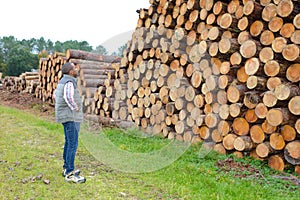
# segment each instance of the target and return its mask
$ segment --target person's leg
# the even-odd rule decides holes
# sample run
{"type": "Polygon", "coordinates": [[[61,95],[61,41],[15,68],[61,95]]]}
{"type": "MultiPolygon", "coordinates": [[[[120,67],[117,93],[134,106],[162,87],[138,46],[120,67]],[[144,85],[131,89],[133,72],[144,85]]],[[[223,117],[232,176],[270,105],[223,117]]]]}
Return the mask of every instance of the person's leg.
{"type": "Polygon", "coordinates": [[[80,173],[80,171],[78,170],[74,171],[74,165],[76,153],[78,145],[78,134],[80,130],[80,123],[73,122],[69,122],[65,124],[66,130],[66,141],[68,141],[66,151],[66,166],[65,181],[69,182],[80,183],[85,183],[86,181],[85,177],[79,175],[80,173]]]}
{"type": "Polygon", "coordinates": [[[80,126],[78,126],[78,124],[74,122],[67,122],[65,123],[64,124],[65,130],[66,144],[67,142],[65,153],[66,170],[66,174],[67,174],[73,171],[75,167],[74,168],[75,159],[78,143],[78,134],[80,126]]]}
{"type": "Polygon", "coordinates": [[[68,150],[68,145],[69,141],[68,140],[66,132],[67,133],[66,125],[67,127],[66,123],[63,123],[65,140],[64,145],[63,158],[64,162],[63,169],[66,169],[67,167],[66,159],[66,155],[68,150]]]}

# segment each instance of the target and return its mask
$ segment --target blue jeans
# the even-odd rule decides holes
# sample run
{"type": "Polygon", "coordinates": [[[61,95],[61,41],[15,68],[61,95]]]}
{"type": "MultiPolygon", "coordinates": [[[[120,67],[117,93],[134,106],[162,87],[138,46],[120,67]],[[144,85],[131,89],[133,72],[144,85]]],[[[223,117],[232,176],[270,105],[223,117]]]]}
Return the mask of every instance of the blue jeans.
{"type": "Polygon", "coordinates": [[[64,127],[65,142],[64,146],[64,150],[63,155],[64,163],[63,168],[67,170],[66,171],[67,174],[73,171],[75,167],[74,166],[75,158],[78,145],[78,134],[80,130],[80,124],[79,122],[75,122],[72,121],[68,122],[62,123],[64,127]]]}

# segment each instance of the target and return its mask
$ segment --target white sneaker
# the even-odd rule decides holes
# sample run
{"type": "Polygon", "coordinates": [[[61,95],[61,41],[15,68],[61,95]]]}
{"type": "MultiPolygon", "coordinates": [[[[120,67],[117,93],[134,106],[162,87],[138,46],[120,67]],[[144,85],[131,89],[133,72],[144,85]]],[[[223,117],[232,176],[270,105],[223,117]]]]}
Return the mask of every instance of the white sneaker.
{"type": "MultiPolygon", "coordinates": [[[[79,175],[80,174],[80,170],[78,169],[74,171],[74,174],[79,175]]],[[[62,176],[65,177],[66,175],[66,169],[63,169],[62,176]]]]}
{"type": "Polygon", "coordinates": [[[76,172],[74,171],[72,172],[71,172],[65,176],[65,181],[67,182],[80,183],[84,183],[86,182],[86,178],[78,175],[79,174],[74,173],[76,172]]]}

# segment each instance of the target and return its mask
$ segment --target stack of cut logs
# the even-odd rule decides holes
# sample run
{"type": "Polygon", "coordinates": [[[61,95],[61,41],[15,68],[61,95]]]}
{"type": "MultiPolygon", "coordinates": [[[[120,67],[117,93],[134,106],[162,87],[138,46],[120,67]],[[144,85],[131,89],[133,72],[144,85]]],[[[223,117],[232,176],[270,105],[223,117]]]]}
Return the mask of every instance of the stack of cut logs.
{"type": "Polygon", "coordinates": [[[38,72],[23,72],[19,77],[15,77],[9,76],[4,78],[3,83],[5,89],[12,92],[19,92],[34,93],[36,89],[39,84],[39,76],[38,72]]]}
{"type": "Polygon", "coordinates": [[[99,116],[101,116],[100,122],[107,125],[112,120],[107,120],[112,118],[114,101],[116,94],[113,88],[113,84],[118,87],[116,84],[122,80],[124,84],[126,79],[124,71],[120,70],[119,64],[120,58],[116,56],[107,56],[96,53],[92,53],[84,51],[68,49],[66,54],[61,53],[57,53],[50,55],[45,59],[41,59],[39,64],[40,78],[40,84],[38,89],[36,92],[36,96],[44,101],[54,102],[54,98],[53,93],[57,86],[58,82],[62,77],[61,69],[63,64],[70,62],[74,63],[79,70],[78,83],[78,87],[81,94],[85,113],[87,114],[87,118],[91,120],[95,120],[99,121],[99,116]]]}
{"type": "MultiPolygon", "coordinates": [[[[87,114],[101,116],[102,121],[108,118],[112,118],[112,112],[115,93],[113,89],[112,85],[119,76],[119,64],[120,58],[116,56],[110,56],[69,49],[67,52],[67,60],[73,63],[80,69],[79,71],[78,86],[82,96],[82,100],[87,114]]],[[[91,116],[88,117],[92,118],[91,116]]]]}
{"type": "Polygon", "coordinates": [[[57,86],[58,81],[59,81],[62,76],[61,69],[62,65],[66,63],[67,62],[67,58],[66,58],[64,53],[55,52],[54,54],[46,56],[48,57],[46,58],[41,58],[39,62],[39,82],[40,82],[35,92],[35,96],[45,102],[47,101],[48,102],[53,103],[54,101],[53,93],[57,86]]]}
{"type": "Polygon", "coordinates": [[[165,137],[194,142],[201,141],[221,153],[234,153],[238,156],[250,155],[260,159],[267,159],[270,167],[280,170],[289,165],[295,166],[295,171],[299,173],[300,169],[300,91],[299,87],[300,75],[300,59],[299,55],[300,35],[300,4],[298,0],[159,0],[149,0],[150,4],[149,9],[140,9],[137,27],[121,61],[121,68],[127,69],[128,77],[126,96],[126,107],[118,106],[114,109],[117,119],[133,121],[137,125],[156,134],[162,133],[165,137]]]}
{"type": "MultiPolygon", "coordinates": [[[[80,70],[78,84],[88,119],[98,121],[106,125],[118,123],[127,126],[126,122],[130,121],[144,130],[156,134],[161,134],[167,138],[193,142],[203,141],[204,145],[222,153],[233,153],[238,156],[250,155],[259,159],[267,160],[270,167],[281,170],[290,165],[294,166],[296,172],[300,173],[300,104],[300,59],[299,55],[300,35],[300,0],[151,0],[149,9],[140,9],[136,30],[127,46],[120,63],[118,57],[101,55],[82,51],[69,49],[66,54],[56,53],[39,61],[39,84],[35,90],[35,96],[45,101],[53,102],[53,93],[62,75],[60,68],[68,61],[75,63],[80,70]]],[[[18,79],[7,77],[2,84],[12,87],[16,90],[25,90],[25,86],[17,83],[25,78],[18,79]]],[[[32,84],[31,93],[36,84],[32,84]]]]}
{"type": "Polygon", "coordinates": [[[16,92],[17,90],[16,83],[16,79],[19,79],[19,77],[13,76],[5,76],[3,80],[2,79],[3,84],[3,88],[7,90],[12,92],[16,92]]]}
{"type": "Polygon", "coordinates": [[[88,118],[99,122],[99,115],[100,117],[100,123],[107,125],[116,125],[116,121],[126,127],[126,123],[112,120],[113,117],[118,118],[118,113],[113,109],[126,105],[121,101],[127,96],[125,92],[127,88],[126,81],[127,77],[125,69],[120,69],[120,57],[114,56],[109,56],[77,50],[68,49],[66,53],[62,53],[56,52],[46,58],[41,58],[39,62],[39,72],[29,72],[23,73],[18,77],[10,77],[8,76],[3,79],[4,88],[10,91],[34,93],[37,98],[39,98],[45,102],[54,103],[54,92],[57,86],[58,82],[63,76],[61,70],[62,66],[67,62],[72,62],[79,69],[78,86],[81,94],[85,112],[88,118]],[[118,97],[118,101],[114,99],[118,97]]]}

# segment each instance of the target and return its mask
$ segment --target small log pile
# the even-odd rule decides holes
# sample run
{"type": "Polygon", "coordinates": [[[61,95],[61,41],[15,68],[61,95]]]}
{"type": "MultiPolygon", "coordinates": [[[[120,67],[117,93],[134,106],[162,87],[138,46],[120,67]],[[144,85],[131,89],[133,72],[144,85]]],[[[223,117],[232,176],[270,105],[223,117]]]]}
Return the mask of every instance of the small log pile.
{"type": "Polygon", "coordinates": [[[20,89],[17,90],[20,92],[22,91],[27,93],[34,94],[36,90],[36,89],[40,82],[39,81],[39,73],[37,72],[26,72],[20,75],[22,81],[20,82],[23,84],[20,84],[20,89]],[[23,91],[22,89],[23,87],[23,91]],[[24,86],[21,86],[22,85],[24,86]]]}
{"type": "Polygon", "coordinates": [[[9,91],[14,92],[12,91],[17,91],[16,82],[17,79],[19,79],[19,77],[13,76],[5,76],[2,81],[3,83],[3,88],[9,91]]]}
{"type": "Polygon", "coordinates": [[[164,137],[193,142],[203,141],[207,144],[213,144],[213,149],[221,153],[234,153],[239,156],[250,155],[260,159],[268,160],[269,166],[278,170],[282,170],[289,165],[296,166],[294,171],[299,171],[300,159],[300,91],[299,87],[300,75],[300,59],[299,55],[300,33],[300,2],[295,0],[150,0],[151,6],[147,9],[140,9],[137,27],[121,61],[121,68],[127,69],[128,77],[126,97],[122,103],[126,103],[126,107],[116,107],[114,112],[118,113],[117,119],[125,119],[132,122],[146,130],[158,134],[162,133],[164,137]]]}
{"type": "Polygon", "coordinates": [[[54,103],[54,98],[53,94],[55,89],[56,89],[58,82],[61,78],[62,76],[61,69],[62,65],[66,63],[67,59],[64,53],[56,52],[55,53],[47,56],[47,58],[41,58],[39,62],[39,84],[35,92],[35,96],[45,102],[54,103]]]}
{"type": "Polygon", "coordinates": [[[21,76],[16,77],[12,76],[8,76],[3,79],[3,85],[6,90],[13,92],[23,92],[33,94],[39,84],[39,76],[38,72],[25,72],[20,75],[21,76]]]}

